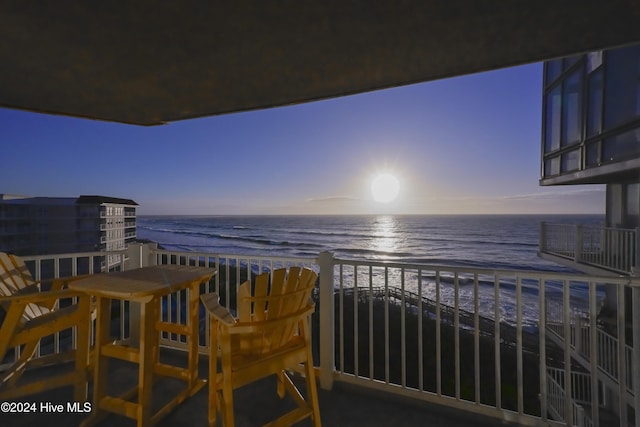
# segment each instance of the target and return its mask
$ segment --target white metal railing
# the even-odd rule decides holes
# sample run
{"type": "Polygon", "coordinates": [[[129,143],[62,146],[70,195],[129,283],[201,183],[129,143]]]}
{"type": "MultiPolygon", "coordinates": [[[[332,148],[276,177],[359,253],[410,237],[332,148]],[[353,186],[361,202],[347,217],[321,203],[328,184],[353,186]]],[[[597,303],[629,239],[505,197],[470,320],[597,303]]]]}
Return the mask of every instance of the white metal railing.
{"type": "Polygon", "coordinates": [[[637,250],[639,234],[637,229],[627,229],[574,224],[555,224],[542,222],[540,233],[540,252],[570,259],[578,263],[586,264],[622,273],[632,273],[638,265],[637,257],[639,256],[637,250]]]}
{"type": "MultiPolygon", "coordinates": [[[[288,268],[294,266],[308,267],[318,271],[315,258],[301,258],[254,256],[172,251],[153,249],[145,253],[142,265],[189,265],[215,268],[218,272],[202,292],[216,292],[221,297],[221,302],[233,312],[237,309],[235,296],[241,283],[264,272],[270,272],[278,268],[288,268]]],[[[164,309],[164,321],[168,322],[183,323],[187,315],[187,300],[186,291],[165,296],[162,302],[164,309]]],[[[173,334],[165,333],[161,336],[161,345],[173,348],[186,348],[184,337],[173,334]]],[[[204,311],[201,311],[200,346],[201,353],[209,353],[209,343],[208,322],[204,322],[204,311]]]]}
{"type": "MultiPolygon", "coordinates": [[[[233,309],[235,292],[242,281],[274,268],[304,265],[319,271],[318,309],[313,322],[317,342],[313,352],[317,358],[321,387],[329,389],[338,381],[473,412],[524,425],[557,424],[552,415],[553,408],[564,407],[563,423],[577,426],[584,415],[573,410],[574,403],[585,397],[584,388],[589,386],[592,424],[598,426],[598,360],[603,358],[597,348],[596,314],[599,307],[597,288],[606,285],[620,289],[631,284],[634,301],[640,301],[640,279],[607,277],[518,270],[492,270],[473,268],[336,259],[331,253],[321,253],[318,258],[286,258],[171,251],[160,250],[150,244],[131,244],[119,267],[123,270],[158,264],[205,265],[218,269],[218,273],[200,292],[218,291],[223,302],[233,309]],[[589,354],[594,356],[588,385],[573,386],[575,375],[565,376],[562,394],[551,385],[546,365],[572,366],[573,347],[569,339],[553,343],[546,324],[553,319],[546,308],[548,300],[561,300],[566,308],[576,292],[586,298],[589,354]]],[[[105,253],[94,253],[25,257],[37,275],[44,272],[82,274],[103,257],[105,253]]],[[[179,322],[186,316],[186,293],[175,293],[163,300],[163,320],[179,322]]],[[[128,338],[136,328],[134,308],[123,302],[118,308],[117,338],[128,338]]],[[[639,363],[618,363],[620,377],[636,379],[640,374],[639,363]]],[[[634,395],[632,402],[622,398],[617,412],[626,423],[628,406],[640,407],[640,400],[634,395]]],[[[184,338],[164,334],[161,345],[179,349],[184,348],[184,338]]],[[[563,336],[571,336],[571,315],[567,309],[561,312],[563,336]]],[[[201,352],[208,352],[207,323],[201,314],[201,352]]],[[[640,353],[631,349],[623,352],[633,361],[640,361],[640,353]]],[[[624,308],[625,292],[619,291],[617,305],[624,308]]],[[[627,348],[623,333],[616,348],[627,348]]],[[[632,336],[640,342],[640,331],[634,331],[632,336]]]]}
{"type": "MultiPolygon", "coordinates": [[[[547,341],[547,314],[544,303],[550,299],[561,300],[567,308],[575,293],[586,297],[584,304],[590,317],[583,320],[590,326],[574,333],[574,343],[580,341],[595,355],[596,315],[600,305],[596,289],[605,285],[621,289],[636,279],[519,271],[502,271],[436,266],[343,260],[334,260],[333,282],[338,292],[336,299],[336,368],[339,380],[474,411],[505,419],[515,419],[525,424],[533,418],[546,419],[549,407],[545,367],[548,359],[571,366],[573,351],[570,341],[560,341],[560,349],[547,341]],[[533,327],[537,338],[538,348],[531,348],[525,337],[533,327]],[[504,323],[512,327],[511,337],[505,334],[504,323]]],[[[559,324],[565,337],[571,335],[570,310],[561,310],[559,324]]],[[[570,426],[583,418],[582,412],[570,410],[565,420],[570,426]]],[[[597,370],[593,369],[592,385],[593,407],[597,408],[597,370]]],[[[573,391],[564,395],[566,408],[572,407],[574,400],[573,391]]],[[[619,411],[628,410],[625,399],[619,411]]],[[[620,303],[624,303],[624,292],[619,292],[620,303]]],[[[568,379],[567,390],[573,390],[568,379]]]]}
{"type": "MultiPolygon", "coordinates": [[[[611,334],[601,327],[597,327],[596,336],[596,346],[597,356],[595,365],[603,372],[616,384],[620,382],[620,364],[624,363],[626,367],[623,383],[629,393],[633,393],[633,349],[631,345],[625,343],[624,357],[620,358],[619,353],[620,344],[616,336],[611,334]]],[[[591,347],[590,343],[591,335],[589,330],[590,324],[587,313],[573,305],[569,310],[570,314],[570,346],[577,361],[582,361],[584,368],[589,369],[591,359],[590,355],[591,347]]],[[[565,328],[562,315],[564,311],[561,302],[549,300],[546,302],[547,312],[547,329],[559,339],[563,341],[565,328]]]]}
{"type": "MultiPolygon", "coordinates": [[[[572,400],[570,407],[572,414],[573,421],[575,426],[586,427],[592,427],[593,423],[592,419],[585,409],[583,405],[590,405],[592,400],[591,393],[591,377],[588,373],[576,372],[571,372],[572,400]]],[[[547,367],[547,388],[549,407],[549,412],[554,419],[565,422],[566,407],[565,378],[565,369],[547,367]]]]}
{"type": "MultiPolygon", "coordinates": [[[[84,253],[77,253],[31,256],[23,257],[36,281],[45,281],[49,279],[87,274],[94,274],[102,271],[106,252],[86,252],[84,253]]],[[[60,353],[71,347],[75,346],[76,336],[63,331],[52,335],[45,346],[39,346],[34,357],[54,353],[60,353]]],[[[125,330],[125,317],[118,318],[120,332],[125,330]]],[[[7,360],[5,356],[5,360],[0,360],[0,370],[6,368],[12,360],[7,360]]],[[[12,355],[14,360],[20,357],[20,348],[15,348],[12,355]]],[[[113,252],[119,254],[124,268],[125,251],[113,252]]]]}

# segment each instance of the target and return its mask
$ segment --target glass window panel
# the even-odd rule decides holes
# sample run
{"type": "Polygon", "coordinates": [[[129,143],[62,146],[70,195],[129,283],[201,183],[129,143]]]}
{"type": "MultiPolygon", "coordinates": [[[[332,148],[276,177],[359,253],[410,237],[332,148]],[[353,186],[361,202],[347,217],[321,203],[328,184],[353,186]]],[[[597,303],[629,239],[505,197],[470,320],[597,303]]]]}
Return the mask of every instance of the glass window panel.
{"type": "Polygon", "coordinates": [[[602,114],[603,92],[603,88],[602,69],[595,72],[589,77],[588,86],[588,100],[587,123],[587,136],[593,136],[602,132],[602,114]]]}
{"type": "Polygon", "coordinates": [[[562,108],[563,112],[562,135],[562,146],[581,141],[582,116],[581,111],[581,98],[582,74],[580,68],[573,73],[564,81],[563,86],[562,108]]]}
{"type": "Polygon", "coordinates": [[[640,117],[640,45],[608,51],[606,55],[606,68],[604,110],[604,124],[606,129],[614,128],[636,118],[640,117]]]}
{"type": "Polygon", "coordinates": [[[545,160],[544,167],[544,177],[548,177],[560,174],[560,156],[557,156],[552,158],[545,160]]]}
{"type": "Polygon", "coordinates": [[[599,141],[590,143],[586,146],[585,161],[587,167],[592,166],[597,166],[599,163],[599,141]]]}
{"type": "Polygon", "coordinates": [[[573,55],[575,56],[565,57],[563,60],[563,70],[567,70],[569,68],[573,65],[580,59],[581,55],[573,55]]]}
{"type": "Polygon", "coordinates": [[[558,60],[546,61],[546,83],[547,85],[551,83],[559,77],[562,71],[562,59],[556,59],[558,60]]]}
{"type": "Polygon", "coordinates": [[[561,172],[568,172],[578,170],[580,165],[580,154],[579,150],[574,150],[563,154],[561,158],[561,172]]]}
{"type": "Polygon", "coordinates": [[[587,55],[587,73],[590,73],[595,70],[602,65],[602,51],[595,51],[597,52],[592,52],[587,55]]]}
{"type": "Polygon", "coordinates": [[[545,153],[558,149],[560,147],[561,115],[561,87],[557,87],[547,94],[546,103],[545,134],[545,153]]]}
{"type": "Polygon", "coordinates": [[[612,162],[640,156],[640,128],[638,128],[604,140],[602,151],[602,162],[612,162]]]}

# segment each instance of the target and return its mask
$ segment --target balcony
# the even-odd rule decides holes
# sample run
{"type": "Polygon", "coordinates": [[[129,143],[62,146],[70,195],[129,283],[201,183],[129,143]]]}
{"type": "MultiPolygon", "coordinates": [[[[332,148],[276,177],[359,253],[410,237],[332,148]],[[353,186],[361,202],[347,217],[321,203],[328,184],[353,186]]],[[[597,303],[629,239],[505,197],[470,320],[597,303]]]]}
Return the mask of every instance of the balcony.
{"type": "Polygon", "coordinates": [[[626,229],[584,225],[541,223],[539,253],[541,257],[569,266],[579,270],[597,274],[633,274],[639,263],[636,258],[640,255],[636,249],[640,235],[637,229],[626,229]]]}
{"type": "MultiPolygon", "coordinates": [[[[217,291],[225,305],[233,309],[235,291],[239,283],[261,272],[294,265],[308,266],[320,272],[316,298],[317,310],[313,320],[314,353],[321,390],[320,403],[324,425],[405,425],[432,424],[477,425],[478,420],[517,425],[611,425],[604,409],[599,370],[576,370],[576,340],[557,339],[554,335],[571,336],[571,308],[577,303],[587,315],[581,346],[590,348],[589,365],[608,364],[607,355],[596,347],[600,338],[596,324],[604,285],[616,286],[619,306],[624,307],[628,287],[634,300],[640,300],[640,279],[518,270],[496,270],[416,264],[358,261],[336,258],[330,253],[322,253],[316,258],[282,258],[165,251],[148,244],[133,244],[123,254],[120,268],[126,270],[148,265],[171,264],[210,266],[219,272],[201,292],[217,291]],[[559,303],[559,309],[548,308],[559,303]]],[[[640,328],[635,328],[630,339],[621,334],[615,345],[626,358],[617,366],[619,378],[630,378],[619,385],[618,425],[627,426],[627,418],[640,417],[629,408],[640,408],[640,393],[633,393],[633,384],[640,384],[640,356],[631,343],[640,341],[640,328]]],[[[90,273],[95,261],[106,254],[98,253],[55,255],[28,258],[28,264],[36,276],[90,273]]],[[[206,418],[206,391],[201,391],[176,409],[162,425],[201,425],[206,418]]],[[[112,338],[135,341],[136,308],[123,303],[113,309],[112,338]]],[[[178,323],[186,316],[185,293],[175,293],[162,302],[164,320],[178,323]]],[[[161,344],[168,357],[181,357],[184,346],[181,337],[169,334],[161,336],[161,344]]],[[[269,395],[260,387],[270,387],[269,382],[241,390],[242,400],[256,402],[255,396],[269,395]]],[[[49,352],[74,344],[72,337],[55,336],[49,352]]],[[[111,368],[123,382],[135,377],[135,373],[114,364],[111,368]]],[[[209,350],[207,333],[199,336],[204,365],[209,350]]],[[[39,401],[65,398],[54,394],[33,397],[39,401]]],[[[270,412],[281,403],[265,402],[260,405],[270,412]]],[[[244,425],[260,424],[247,412],[244,425]]],[[[63,423],[73,425],[83,418],[80,413],[63,423]]],[[[34,420],[25,416],[24,426],[34,420]]]]}

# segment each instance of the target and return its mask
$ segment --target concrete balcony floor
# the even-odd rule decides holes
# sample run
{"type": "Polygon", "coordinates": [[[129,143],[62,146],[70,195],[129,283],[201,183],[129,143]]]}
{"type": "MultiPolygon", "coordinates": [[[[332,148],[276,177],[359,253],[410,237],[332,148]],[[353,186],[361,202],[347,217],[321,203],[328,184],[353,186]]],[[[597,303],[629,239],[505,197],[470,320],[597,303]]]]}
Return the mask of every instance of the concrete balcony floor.
{"type": "MultiPolygon", "coordinates": [[[[319,390],[322,426],[401,426],[460,427],[507,425],[496,420],[465,412],[423,402],[419,402],[380,392],[371,392],[363,389],[336,383],[332,391],[319,390]]],[[[234,394],[236,427],[260,426],[276,418],[295,405],[287,396],[282,401],[277,397],[275,377],[265,379],[236,390],[234,394]]],[[[180,405],[156,425],[164,427],[189,426],[207,426],[207,386],[180,405]]],[[[39,411],[29,414],[14,414],[0,413],[0,424],[4,427],[26,427],[47,425],[77,426],[88,414],[68,413],[48,413],[39,411]]],[[[137,367],[132,364],[115,360],[109,362],[110,382],[110,392],[126,391],[137,383],[137,367]]],[[[15,401],[36,403],[39,409],[41,401],[65,405],[74,399],[71,386],[21,398],[15,401]]],[[[183,381],[162,378],[154,384],[154,404],[160,407],[164,401],[183,389],[183,381]]],[[[96,426],[116,426],[120,427],[135,426],[134,420],[116,415],[110,415],[96,426]]],[[[162,360],[180,364],[185,353],[162,349],[162,360]]],[[[26,373],[25,378],[29,375],[47,376],[71,366],[52,366],[26,373]]],[[[206,379],[208,362],[206,356],[200,356],[200,376],[206,379]]],[[[297,378],[296,383],[305,396],[304,380],[297,378]]],[[[312,426],[311,420],[304,420],[296,425],[303,426],[312,426]]]]}

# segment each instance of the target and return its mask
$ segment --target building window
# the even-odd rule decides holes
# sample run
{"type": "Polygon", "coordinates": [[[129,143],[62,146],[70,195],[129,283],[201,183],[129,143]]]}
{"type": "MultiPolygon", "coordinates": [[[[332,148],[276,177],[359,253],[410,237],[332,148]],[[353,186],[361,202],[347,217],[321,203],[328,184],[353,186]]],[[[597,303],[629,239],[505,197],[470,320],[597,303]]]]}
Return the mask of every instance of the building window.
{"type": "Polygon", "coordinates": [[[602,161],[605,162],[611,162],[623,160],[631,157],[640,155],[640,128],[636,129],[605,139],[603,144],[602,161]]]}
{"type": "Polygon", "coordinates": [[[561,87],[557,87],[547,94],[546,105],[546,115],[545,138],[545,153],[553,151],[560,147],[561,115],[561,87]]]}
{"type": "Polygon", "coordinates": [[[587,91],[588,95],[587,122],[587,136],[591,137],[602,132],[602,116],[603,94],[603,85],[602,70],[601,68],[591,74],[589,78],[587,91]]]}
{"type": "Polygon", "coordinates": [[[594,71],[599,68],[602,64],[602,51],[595,51],[597,52],[592,52],[588,54],[587,55],[587,64],[586,62],[587,73],[590,73],[594,71]]]}
{"type": "Polygon", "coordinates": [[[606,129],[614,128],[636,118],[640,117],[640,45],[625,48],[612,50],[607,52],[606,65],[605,97],[604,101],[605,115],[604,120],[606,129]]]}
{"type": "Polygon", "coordinates": [[[545,77],[547,86],[549,84],[558,78],[562,72],[562,59],[555,60],[546,62],[546,75],[545,77]]]}
{"type": "Polygon", "coordinates": [[[578,170],[580,165],[580,150],[574,150],[567,153],[562,154],[561,159],[561,172],[568,172],[578,170]]]}
{"type": "Polygon", "coordinates": [[[560,158],[561,157],[557,156],[550,159],[545,160],[544,167],[544,176],[547,177],[551,176],[558,175],[560,171],[560,158]]]}
{"type": "Polygon", "coordinates": [[[599,141],[598,141],[587,144],[586,149],[585,158],[585,162],[587,167],[592,166],[597,166],[600,162],[599,157],[600,159],[599,152],[599,141]]]}
{"type": "Polygon", "coordinates": [[[568,69],[573,65],[580,59],[581,55],[573,55],[575,56],[571,56],[563,58],[563,70],[567,70],[568,69]]]}
{"type": "Polygon", "coordinates": [[[567,78],[563,84],[562,109],[563,113],[562,130],[562,144],[563,146],[579,142],[581,139],[582,117],[581,110],[581,92],[582,78],[581,69],[578,69],[567,78]]]}

